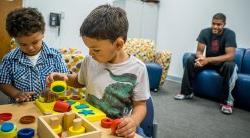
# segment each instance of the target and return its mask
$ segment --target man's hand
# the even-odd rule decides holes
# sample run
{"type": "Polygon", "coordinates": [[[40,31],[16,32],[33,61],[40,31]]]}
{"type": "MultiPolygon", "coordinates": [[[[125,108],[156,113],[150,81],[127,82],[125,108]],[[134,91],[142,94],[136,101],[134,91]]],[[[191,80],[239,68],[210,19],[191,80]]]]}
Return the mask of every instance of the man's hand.
{"type": "Polygon", "coordinates": [[[34,93],[36,92],[19,92],[14,98],[16,101],[17,102],[21,103],[19,102],[25,102],[32,101],[32,95],[36,94],[34,93]]]}
{"type": "Polygon", "coordinates": [[[198,67],[203,67],[208,64],[208,62],[207,58],[203,57],[199,57],[201,58],[197,58],[195,61],[195,66],[198,67]]]}
{"type": "Polygon", "coordinates": [[[203,58],[204,58],[206,57],[201,54],[197,55],[196,54],[196,59],[203,58]]]}
{"type": "Polygon", "coordinates": [[[67,75],[66,75],[62,73],[54,72],[50,74],[49,73],[49,77],[48,75],[46,79],[47,86],[50,86],[51,83],[57,80],[60,80],[67,81],[68,79],[67,75]]]}
{"type": "Polygon", "coordinates": [[[116,133],[118,136],[122,136],[128,138],[132,138],[134,137],[136,133],[136,129],[137,125],[135,121],[130,117],[124,117],[122,120],[122,121],[118,126],[116,133]]]}

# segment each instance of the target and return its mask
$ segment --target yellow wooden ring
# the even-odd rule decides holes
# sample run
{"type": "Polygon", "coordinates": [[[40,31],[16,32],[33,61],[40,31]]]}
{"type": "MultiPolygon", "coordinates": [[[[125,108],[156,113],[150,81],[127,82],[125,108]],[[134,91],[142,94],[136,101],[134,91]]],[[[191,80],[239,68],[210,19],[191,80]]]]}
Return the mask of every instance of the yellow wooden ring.
{"type": "Polygon", "coordinates": [[[62,126],[61,125],[57,126],[59,127],[53,128],[53,130],[56,134],[60,134],[62,131],[62,126]]]}
{"type": "Polygon", "coordinates": [[[57,94],[59,94],[64,93],[67,88],[67,85],[65,81],[56,81],[52,82],[50,89],[51,91],[57,94]]]}
{"type": "Polygon", "coordinates": [[[85,133],[85,127],[82,126],[78,129],[77,130],[73,129],[73,127],[72,125],[69,129],[69,135],[71,136],[78,135],[84,133],[85,133]]]}
{"type": "Polygon", "coordinates": [[[44,103],[44,98],[40,96],[39,95],[38,100],[43,103],[44,103]]]}

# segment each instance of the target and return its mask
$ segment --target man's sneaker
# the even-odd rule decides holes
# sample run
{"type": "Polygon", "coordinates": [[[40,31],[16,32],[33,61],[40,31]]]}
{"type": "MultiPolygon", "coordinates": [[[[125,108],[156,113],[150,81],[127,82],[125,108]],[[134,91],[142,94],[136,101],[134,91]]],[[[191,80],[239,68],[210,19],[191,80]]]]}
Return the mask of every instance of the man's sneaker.
{"type": "Polygon", "coordinates": [[[223,104],[221,107],[221,111],[226,114],[232,114],[232,110],[233,106],[228,104],[227,105],[223,104]]]}
{"type": "Polygon", "coordinates": [[[174,98],[174,99],[179,100],[188,99],[192,99],[193,97],[193,93],[192,93],[188,95],[184,95],[179,93],[180,94],[175,95],[174,98]]]}

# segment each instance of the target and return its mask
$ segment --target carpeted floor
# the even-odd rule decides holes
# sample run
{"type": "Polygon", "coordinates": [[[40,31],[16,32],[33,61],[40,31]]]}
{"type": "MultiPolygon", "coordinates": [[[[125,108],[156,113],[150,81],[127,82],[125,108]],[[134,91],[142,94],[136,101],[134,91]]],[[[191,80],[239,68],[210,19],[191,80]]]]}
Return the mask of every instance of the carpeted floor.
{"type": "Polygon", "coordinates": [[[155,111],[155,120],[158,124],[158,138],[220,138],[250,138],[250,112],[245,110],[239,109],[234,108],[232,115],[226,115],[221,113],[219,109],[218,103],[213,101],[197,97],[191,100],[177,101],[173,99],[173,96],[180,91],[180,85],[181,84],[169,81],[166,82],[160,90],[160,91],[156,93],[152,93],[155,111]]]}
{"type": "MultiPolygon", "coordinates": [[[[160,90],[160,91],[156,93],[152,93],[155,111],[155,120],[158,124],[158,132],[157,134],[158,138],[250,138],[250,112],[240,109],[234,109],[233,115],[225,115],[220,112],[219,107],[217,103],[213,101],[196,97],[192,100],[177,101],[172,98],[176,93],[180,91],[180,85],[181,84],[169,81],[166,82],[160,90]]],[[[8,103],[6,97],[0,92],[0,104],[8,103]]]]}

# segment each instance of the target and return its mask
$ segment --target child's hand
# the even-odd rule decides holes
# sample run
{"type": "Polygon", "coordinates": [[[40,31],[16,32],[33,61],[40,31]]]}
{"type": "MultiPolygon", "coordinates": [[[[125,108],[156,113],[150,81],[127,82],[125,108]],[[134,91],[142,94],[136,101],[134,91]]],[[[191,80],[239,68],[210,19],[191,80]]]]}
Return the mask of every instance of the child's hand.
{"type": "Polygon", "coordinates": [[[50,91],[48,87],[45,91],[41,92],[41,97],[45,98],[44,99],[43,103],[44,102],[47,103],[52,102],[56,100],[57,100],[58,96],[58,95],[50,91]]]}
{"type": "Polygon", "coordinates": [[[36,94],[34,93],[36,92],[20,92],[14,97],[17,103],[18,102],[25,102],[32,101],[32,95],[36,94]]]}
{"type": "Polygon", "coordinates": [[[67,81],[68,79],[67,75],[66,75],[62,73],[54,72],[48,75],[50,76],[47,76],[46,81],[46,82],[49,87],[51,83],[56,80],[60,80],[67,81]]]}
{"type": "Polygon", "coordinates": [[[136,132],[136,128],[137,126],[135,121],[130,117],[126,117],[124,118],[123,118],[121,123],[118,126],[116,133],[119,136],[123,136],[127,138],[132,138],[134,137],[136,132]]]}

